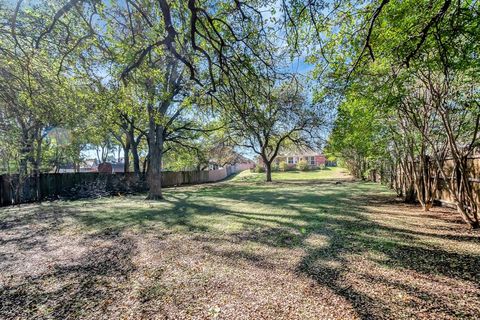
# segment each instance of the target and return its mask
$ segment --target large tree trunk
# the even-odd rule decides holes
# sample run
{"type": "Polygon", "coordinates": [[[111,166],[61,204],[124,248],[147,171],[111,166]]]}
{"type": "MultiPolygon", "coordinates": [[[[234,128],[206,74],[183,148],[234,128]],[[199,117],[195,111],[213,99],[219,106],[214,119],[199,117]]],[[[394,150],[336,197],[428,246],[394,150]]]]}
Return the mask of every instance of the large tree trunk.
{"type": "Polygon", "coordinates": [[[135,136],[135,130],[134,126],[132,122],[134,121],[130,122],[128,130],[126,130],[127,142],[129,145],[132,156],[133,162],[133,171],[137,177],[140,175],[140,161],[138,151],[138,145],[140,144],[142,135],[139,135],[136,139],[135,136]]]}
{"type": "Polygon", "coordinates": [[[271,182],[272,180],[272,175],[271,162],[265,162],[266,172],[266,180],[267,182],[271,182]]]}
{"type": "Polygon", "coordinates": [[[147,199],[152,200],[158,200],[163,199],[162,191],[161,176],[161,169],[162,151],[157,143],[154,149],[150,151],[150,159],[147,171],[147,180],[149,188],[147,199]]]}
{"type": "Polygon", "coordinates": [[[413,166],[414,165],[406,163],[408,164],[406,166],[407,170],[405,173],[405,178],[406,176],[405,183],[404,202],[412,204],[416,202],[416,193],[414,183],[414,179],[412,171],[413,170],[413,166]]]}
{"type": "Polygon", "coordinates": [[[140,173],[140,161],[138,151],[138,144],[136,143],[132,143],[131,148],[131,152],[133,160],[133,167],[135,175],[139,175],[140,173]]]}
{"type": "Polygon", "coordinates": [[[425,169],[424,171],[425,165],[424,161],[423,148],[418,161],[416,161],[413,155],[413,147],[410,156],[410,160],[412,168],[412,179],[415,189],[416,197],[422,208],[424,212],[429,210],[429,207],[427,205],[428,194],[427,193],[427,188],[428,186],[424,184],[424,179],[423,175],[425,174],[425,169]]]}
{"type": "Polygon", "coordinates": [[[416,194],[415,189],[413,183],[410,183],[410,184],[406,186],[405,194],[404,198],[404,202],[407,203],[412,204],[416,202],[416,194]]]}
{"type": "Polygon", "coordinates": [[[261,158],[265,167],[266,177],[266,181],[271,183],[272,179],[271,172],[272,174],[271,166],[273,159],[273,158],[269,161],[266,154],[265,155],[264,150],[262,150],[262,153],[260,153],[261,158]]]}
{"type": "Polygon", "coordinates": [[[149,106],[150,111],[149,132],[149,157],[147,173],[147,180],[149,188],[147,199],[152,200],[158,200],[163,199],[162,191],[161,176],[162,160],[164,140],[163,137],[163,127],[155,123],[156,118],[155,118],[153,110],[153,106],[149,106]]]}
{"type": "Polygon", "coordinates": [[[435,195],[437,188],[437,179],[435,176],[432,180],[431,173],[431,168],[432,164],[429,156],[425,155],[424,157],[422,170],[423,168],[422,183],[423,184],[424,200],[423,198],[425,204],[424,211],[429,211],[433,206],[435,195]]]}
{"type": "Polygon", "coordinates": [[[124,172],[126,173],[130,171],[130,159],[129,159],[131,147],[131,140],[129,135],[127,132],[126,136],[126,140],[125,143],[123,147],[124,155],[124,172]]]}
{"type": "Polygon", "coordinates": [[[130,171],[130,162],[129,157],[130,151],[130,147],[125,147],[123,151],[124,151],[124,172],[126,173],[130,171]]]}
{"type": "Polygon", "coordinates": [[[175,59],[167,61],[168,65],[167,72],[168,86],[168,99],[166,96],[157,106],[154,99],[157,93],[152,79],[147,79],[145,84],[147,92],[149,92],[149,100],[147,107],[149,122],[149,131],[147,136],[149,148],[149,153],[147,175],[147,181],[149,185],[148,199],[154,200],[163,199],[161,178],[162,162],[165,134],[164,130],[165,123],[159,125],[159,119],[163,120],[175,96],[179,91],[182,74],[177,72],[178,61],[175,59]]]}

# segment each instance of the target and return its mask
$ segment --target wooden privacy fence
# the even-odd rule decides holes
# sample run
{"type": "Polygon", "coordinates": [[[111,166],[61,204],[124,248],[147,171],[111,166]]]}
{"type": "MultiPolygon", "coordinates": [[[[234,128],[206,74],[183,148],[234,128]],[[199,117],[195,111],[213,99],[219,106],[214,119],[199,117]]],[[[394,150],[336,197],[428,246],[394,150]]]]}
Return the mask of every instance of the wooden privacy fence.
{"type": "Polygon", "coordinates": [[[235,173],[249,169],[250,169],[254,166],[253,165],[248,163],[241,163],[243,164],[238,164],[231,166],[227,166],[221,169],[207,171],[209,176],[208,180],[210,181],[208,182],[213,182],[225,179],[227,177],[235,173]]]}
{"type": "MultiPolygon", "coordinates": [[[[40,185],[37,189],[35,177],[27,177],[23,181],[19,181],[19,175],[15,174],[11,175],[0,175],[0,206],[5,206],[42,200],[50,200],[62,198],[69,199],[81,198],[106,195],[113,195],[121,193],[144,192],[148,190],[148,186],[144,174],[138,176],[130,172],[128,173],[45,173],[40,175],[40,185]]],[[[251,164],[240,164],[232,166],[228,166],[222,169],[206,171],[197,171],[163,172],[161,177],[162,181],[162,186],[169,187],[190,184],[197,184],[220,181],[235,173],[251,168],[251,164]]]]}
{"type": "MultiPolygon", "coordinates": [[[[474,192],[475,202],[480,204],[480,157],[476,156],[475,157],[469,158],[467,163],[468,167],[469,176],[468,178],[474,192]]],[[[445,184],[448,182],[439,177],[439,189],[437,190],[436,199],[443,202],[449,203],[453,203],[453,198],[445,184]]],[[[445,170],[447,174],[447,177],[450,177],[452,172],[454,168],[454,164],[453,160],[445,160],[445,170]]]]}
{"type": "MultiPolygon", "coordinates": [[[[480,156],[476,155],[468,158],[468,169],[469,175],[468,179],[471,184],[475,194],[474,195],[477,203],[480,203],[480,156]]],[[[448,182],[440,176],[438,178],[438,188],[434,199],[445,204],[453,204],[454,200],[446,185],[448,182]]],[[[376,182],[388,182],[392,172],[380,172],[376,170],[369,173],[368,180],[376,182]]],[[[454,168],[454,163],[452,159],[447,159],[444,164],[444,168],[447,175],[447,179],[450,179],[452,171],[454,168]]],[[[431,168],[431,179],[435,178],[435,173],[432,165],[431,168]]],[[[400,179],[401,171],[397,175],[397,179],[400,179]]],[[[430,160],[432,164],[434,162],[430,160]]]]}

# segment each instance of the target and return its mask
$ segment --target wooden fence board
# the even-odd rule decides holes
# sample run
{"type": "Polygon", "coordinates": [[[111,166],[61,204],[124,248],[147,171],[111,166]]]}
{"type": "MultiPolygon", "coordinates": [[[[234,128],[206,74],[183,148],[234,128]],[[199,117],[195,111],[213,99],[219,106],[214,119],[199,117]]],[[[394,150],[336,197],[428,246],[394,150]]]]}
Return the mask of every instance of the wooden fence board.
{"type": "MultiPolygon", "coordinates": [[[[145,177],[142,173],[139,177],[132,173],[102,173],[83,172],[79,173],[45,173],[40,175],[40,189],[41,199],[36,199],[36,181],[34,177],[29,177],[25,180],[20,192],[20,197],[18,203],[26,203],[39,200],[61,198],[71,198],[88,196],[97,193],[101,195],[108,194],[115,194],[127,192],[146,192],[148,189],[145,177]]],[[[178,186],[188,184],[198,184],[218,181],[224,179],[234,173],[250,168],[252,166],[246,163],[245,165],[229,166],[223,169],[207,171],[162,172],[162,186],[167,187],[178,186]]],[[[0,175],[0,206],[5,206],[17,204],[17,196],[15,190],[18,186],[18,175],[0,175]]]]}
{"type": "MultiPolygon", "coordinates": [[[[468,179],[471,184],[474,191],[474,195],[476,203],[480,203],[480,156],[475,156],[473,157],[469,157],[468,160],[469,175],[468,179]]],[[[438,189],[435,196],[435,200],[437,200],[443,203],[453,203],[453,198],[448,189],[446,185],[446,181],[440,175],[438,178],[439,184],[438,189]]],[[[374,181],[388,181],[388,178],[390,176],[390,172],[385,172],[383,177],[387,177],[386,179],[382,179],[382,175],[377,171],[375,171],[369,175],[369,180],[374,181]]],[[[447,175],[447,179],[450,179],[450,175],[453,169],[454,165],[453,159],[446,159],[444,164],[446,173],[447,175]]],[[[431,179],[434,179],[436,174],[432,167],[431,172],[431,179]]],[[[403,173],[399,172],[397,179],[403,173]]]]}

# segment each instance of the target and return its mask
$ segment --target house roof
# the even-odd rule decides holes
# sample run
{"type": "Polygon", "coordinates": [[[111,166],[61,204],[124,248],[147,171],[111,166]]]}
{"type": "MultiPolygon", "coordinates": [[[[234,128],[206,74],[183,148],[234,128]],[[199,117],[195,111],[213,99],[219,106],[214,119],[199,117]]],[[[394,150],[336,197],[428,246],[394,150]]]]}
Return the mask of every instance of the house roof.
{"type": "Polygon", "coordinates": [[[252,160],[235,151],[230,147],[221,145],[219,145],[211,150],[211,154],[212,153],[216,154],[216,156],[212,156],[209,160],[209,164],[216,164],[221,165],[230,164],[230,165],[242,163],[249,163],[253,162],[252,160]]]}
{"type": "Polygon", "coordinates": [[[323,155],[320,151],[307,147],[296,147],[298,148],[286,150],[282,152],[279,153],[279,156],[287,157],[296,156],[319,156],[319,155],[323,156],[323,155]]]}

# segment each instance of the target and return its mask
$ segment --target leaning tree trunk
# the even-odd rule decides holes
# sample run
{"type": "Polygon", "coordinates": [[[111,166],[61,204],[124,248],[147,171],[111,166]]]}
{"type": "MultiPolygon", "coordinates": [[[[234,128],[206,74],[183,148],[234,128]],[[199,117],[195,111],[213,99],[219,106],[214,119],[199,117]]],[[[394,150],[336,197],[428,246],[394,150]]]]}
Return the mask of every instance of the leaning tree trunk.
{"type": "Polygon", "coordinates": [[[456,163],[454,170],[455,178],[450,180],[455,185],[453,189],[455,193],[454,197],[457,203],[457,210],[461,215],[463,219],[472,229],[476,229],[480,227],[480,223],[478,217],[478,205],[474,198],[474,192],[469,180],[468,157],[466,154],[463,156],[459,156],[455,158],[456,163]]]}

